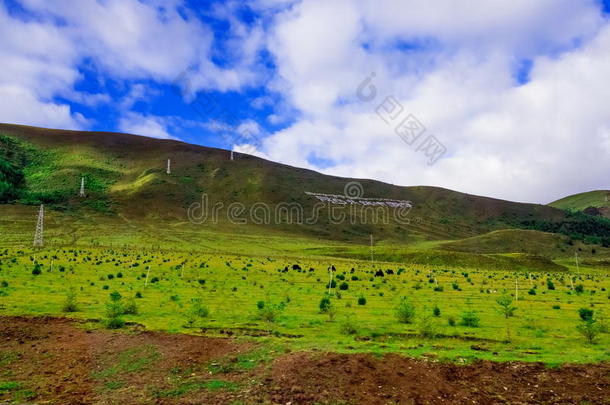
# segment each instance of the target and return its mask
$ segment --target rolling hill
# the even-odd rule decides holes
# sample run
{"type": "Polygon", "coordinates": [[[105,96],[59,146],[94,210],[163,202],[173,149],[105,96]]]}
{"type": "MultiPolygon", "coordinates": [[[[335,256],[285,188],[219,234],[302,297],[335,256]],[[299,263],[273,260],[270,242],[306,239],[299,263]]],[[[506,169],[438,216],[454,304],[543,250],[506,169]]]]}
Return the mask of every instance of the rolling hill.
{"type": "Polygon", "coordinates": [[[610,218],[610,190],[598,190],[572,195],[553,202],[548,205],[550,206],[566,210],[581,211],[585,211],[594,215],[601,215],[610,218]]]}
{"type": "MultiPolygon", "coordinates": [[[[367,179],[350,179],[324,175],[314,171],[288,166],[241,153],[231,160],[230,151],[127,134],[56,130],[0,123],[0,156],[3,162],[6,190],[0,192],[5,204],[0,205],[5,243],[30,244],[33,218],[40,202],[49,209],[48,222],[49,235],[59,243],[126,244],[134,243],[178,248],[231,250],[268,252],[275,245],[283,253],[324,246],[368,245],[372,233],[376,243],[409,248],[428,241],[455,240],[475,237],[499,230],[514,228],[541,230],[545,227],[558,228],[563,224],[576,224],[576,235],[580,223],[563,210],[551,206],[519,203],[472,195],[436,187],[417,186],[402,187],[367,179]],[[349,205],[332,208],[306,192],[343,195],[347,186],[356,181],[363,198],[410,200],[413,206],[405,217],[387,210],[374,221],[374,213],[359,206],[352,211],[349,205]],[[81,177],[85,179],[86,197],[78,197],[81,177]],[[207,218],[201,215],[202,197],[205,193],[207,201],[207,218]],[[171,158],[171,174],[166,174],[166,161],[171,158]]],[[[494,242],[480,241],[486,253],[494,252],[494,242]]],[[[556,249],[557,241],[547,237],[544,249],[556,249]]],[[[514,253],[533,252],[514,246],[514,253]]],[[[498,248],[495,252],[506,253],[508,249],[498,248]]]]}

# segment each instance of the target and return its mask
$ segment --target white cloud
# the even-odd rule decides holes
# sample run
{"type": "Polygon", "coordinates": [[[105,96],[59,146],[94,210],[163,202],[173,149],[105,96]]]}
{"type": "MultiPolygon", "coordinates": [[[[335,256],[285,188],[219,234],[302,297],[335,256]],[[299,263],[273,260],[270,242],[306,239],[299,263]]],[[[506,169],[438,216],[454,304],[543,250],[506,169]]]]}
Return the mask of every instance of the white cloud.
{"type": "MultiPolygon", "coordinates": [[[[76,91],[74,86],[84,77],[79,70],[85,65],[100,75],[117,80],[151,80],[162,83],[171,83],[181,72],[189,72],[192,92],[202,89],[226,91],[241,89],[259,81],[262,77],[257,54],[265,42],[264,31],[260,25],[246,26],[229,13],[225,16],[231,24],[231,33],[221,46],[226,52],[223,66],[218,66],[213,59],[214,33],[179,0],[160,1],[118,0],[56,0],[51,2],[44,0],[21,0],[25,12],[10,14],[0,2],[0,57],[3,61],[3,67],[0,71],[0,88],[28,95],[18,102],[24,109],[22,113],[11,106],[0,106],[0,121],[78,128],[82,128],[84,121],[66,105],[54,100],[59,97],[93,107],[109,101],[107,96],[76,91]],[[56,117],[49,117],[48,110],[61,107],[61,113],[56,117]]],[[[128,108],[136,100],[133,91],[124,101],[123,108],[128,108]]],[[[0,95],[5,97],[10,94],[5,92],[0,95]]]]}
{"type": "Polygon", "coordinates": [[[131,112],[128,113],[120,119],[119,126],[120,130],[127,133],[144,136],[163,139],[177,139],[168,132],[167,125],[163,117],[159,117],[150,115],[147,115],[131,112]]]}
{"type": "Polygon", "coordinates": [[[352,177],[370,177],[405,185],[438,185],[462,191],[516,200],[546,202],[570,193],[606,187],[610,161],[607,146],[610,117],[604,107],[610,100],[610,87],[603,85],[610,73],[610,25],[600,16],[599,4],[594,1],[470,1],[470,7],[448,0],[431,3],[423,0],[403,1],[336,1],[306,0],[277,15],[269,44],[278,65],[278,76],[273,84],[303,116],[292,125],[267,138],[262,151],[275,160],[316,169],[316,159],[334,160],[335,165],[322,171],[352,177]],[[375,113],[375,107],[388,95],[395,95],[407,112],[415,114],[448,149],[446,156],[430,167],[424,155],[402,141],[375,113]],[[374,82],[379,94],[374,102],[360,103],[355,94],[357,87],[371,72],[377,73],[374,82]],[[515,79],[515,68],[523,57],[534,60],[529,83],[520,86],[515,79]]]}

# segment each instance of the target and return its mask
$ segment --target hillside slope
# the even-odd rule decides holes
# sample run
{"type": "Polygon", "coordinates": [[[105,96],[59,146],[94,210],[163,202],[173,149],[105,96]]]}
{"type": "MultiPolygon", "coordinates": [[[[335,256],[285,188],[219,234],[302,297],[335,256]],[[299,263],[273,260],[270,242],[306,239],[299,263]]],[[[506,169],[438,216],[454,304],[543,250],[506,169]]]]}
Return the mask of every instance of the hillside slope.
{"type": "Polygon", "coordinates": [[[606,218],[610,218],[610,190],[597,190],[568,196],[547,205],[566,210],[581,211],[585,211],[592,214],[605,216],[606,218]]]}
{"type": "MultiPolygon", "coordinates": [[[[45,203],[52,214],[57,238],[67,243],[83,234],[99,233],[88,239],[98,244],[110,240],[178,246],[200,247],[204,240],[212,246],[225,234],[227,239],[251,235],[257,241],[267,237],[276,237],[287,242],[302,237],[304,246],[313,241],[367,245],[372,233],[376,243],[382,241],[401,247],[426,241],[463,239],[502,229],[547,227],[556,228],[569,219],[566,212],[550,206],[518,203],[471,195],[436,187],[417,186],[402,187],[365,179],[349,179],[324,175],[314,171],[292,167],[244,154],[236,154],[236,160],[230,160],[230,152],[171,140],[162,140],[126,134],[85,132],[47,129],[0,123],[0,157],[24,177],[15,181],[19,196],[0,208],[10,241],[31,241],[31,219],[39,203],[45,203]],[[323,204],[307,192],[344,195],[346,186],[355,181],[361,186],[362,197],[412,201],[413,207],[407,216],[398,216],[393,210],[386,210],[375,221],[374,212],[357,207],[323,204]],[[81,176],[85,178],[86,198],[78,197],[81,176]],[[171,159],[171,174],[166,173],[166,159],[171,159]],[[202,202],[207,204],[206,215],[202,214],[202,202]]],[[[514,252],[530,251],[515,247],[514,252]]],[[[486,252],[495,251],[487,246],[486,252]]]]}

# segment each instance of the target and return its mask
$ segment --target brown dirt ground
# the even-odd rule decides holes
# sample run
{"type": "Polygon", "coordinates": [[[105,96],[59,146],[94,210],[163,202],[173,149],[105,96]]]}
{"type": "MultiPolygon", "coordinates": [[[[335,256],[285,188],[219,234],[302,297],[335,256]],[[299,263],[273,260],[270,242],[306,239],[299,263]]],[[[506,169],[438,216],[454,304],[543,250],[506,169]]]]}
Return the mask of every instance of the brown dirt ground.
{"type": "Polygon", "coordinates": [[[255,345],[230,339],[147,332],[135,327],[118,332],[95,329],[88,330],[72,320],[54,318],[0,317],[0,402],[14,400],[34,404],[259,404],[490,404],[610,404],[610,364],[582,365],[567,365],[560,368],[548,368],[540,364],[481,362],[465,365],[410,359],[396,355],[377,357],[367,354],[342,354],[315,352],[278,353],[274,360],[249,370],[237,367],[227,367],[212,375],[208,365],[237,364],[238,355],[257,349],[255,345]],[[1,388],[5,382],[17,382],[21,387],[10,390],[1,388]]]}

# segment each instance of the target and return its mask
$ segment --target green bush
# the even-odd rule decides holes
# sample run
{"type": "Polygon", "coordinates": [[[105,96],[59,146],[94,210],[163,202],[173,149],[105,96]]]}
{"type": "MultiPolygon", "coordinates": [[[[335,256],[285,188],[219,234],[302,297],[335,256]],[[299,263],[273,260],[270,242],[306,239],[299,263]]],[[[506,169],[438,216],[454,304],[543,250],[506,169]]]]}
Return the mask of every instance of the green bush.
{"type": "Polygon", "coordinates": [[[321,313],[326,313],[331,306],[331,302],[329,297],[327,295],[320,300],[319,307],[319,309],[321,313]]]}
{"type": "Polygon", "coordinates": [[[42,272],[41,265],[38,263],[36,263],[32,271],[32,275],[40,275],[42,272]]]}
{"type": "Polygon", "coordinates": [[[358,331],[356,325],[351,319],[348,319],[340,325],[340,331],[342,334],[349,335],[354,335],[358,333],[358,331]]]}
{"type": "Polygon", "coordinates": [[[104,322],[104,326],[108,329],[118,329],[123,328],[125,324],[124,320],[119,317],[118,317],[108,319],[104,322]]]}
{"type": "Polygon", "coordinates": [[[192,311],[192,312],[196,317],[201,318],[205,318],[209,316],[209,308],[204,304],[202,299],[198,298],[197,298],[193,300],[192,311]]]}
{"type": "Polygon", "coordinates": [[[111,301],[116,302],[120,301],[122,297],[122,295],[117,291],[115,291],[111,293],[110,292],[109,296],[111,300],[111,301]]]}
{"type": "Polygon", "coordinates": [[[66,298],[62,307],[62,311],[65,312],[69,313],[78,311],[78,306],[76,300],[76,294],[74,291],[70,291],[66,294],[66,298]]]}
{"type": "Polygon", "coordinates": [[[438,336],[438,332],[433,318],[429,316],[426,316],[420,320],[419,325],[419,336],[430,339],[438,336]]]}
{"type": "Polygon", "coordinates": [[[473,311],[466,311],[462,313],[460,325],[468,327],[478,327],[480,323],[480,319],[477,314],[473,311]]]}
{"type": "Polygon", "coordinates": [[[499,307],[499,312],[507,319],[514,316],[514,312],[518,309],[513,305],[513,299],[510,295],[506,294],[497,299],[496,301],[499,307]]]}
{"type": "Polygon", "coordinates": [[[415,316],[416,309],[414,305],[405,297],[403,297],[397,307],[396,312],[396,317],[400,323],[408,324],[412,323],[415,316]]]}
{"type": "Polygon", "coordinates": [[[120,302],[111,302],[106,305],[106,316],[109,318],[115,318],[120,317],[123,313],[123,307],[120,302]]]}
{"type": "Polygon", "coordinates": [[[593,320],[594,311],[592,309],[586,308],[580,308],[578,311],[580,317],[582,321],[588,321],[593,320]]]}
{"type": "Polygon", "coordinates": [[[357,301],[358,305],[362,305],[362,306],[366,305],[367,301],[365,297],[364,296],[360,296],[357,301]]]}
{"type": "Polygon", "coordinates": [[[264,303],[263,308],[259,308],[259,318],[267,322],[275,322],[281,313],[284,309],[284,303],[276,304],[268,303],[264,303]]]}
{"type": "Polygon", "coordinates": [[[123,314],[128,315],[137,315],[138,313],[138,308],[134,299],[132,298],[133,299],[128,299],[126,303],[123,306],[123,314]]]}
{"type": "Polygon", "coordinates": [[[590,320],[585,320],[581,321],[579,325],[576,328],[581,335],[590,343],[595,343],[596,340],[601,331],[601,328],[597,321],[593,319],[588,319],[590,320]]]}

